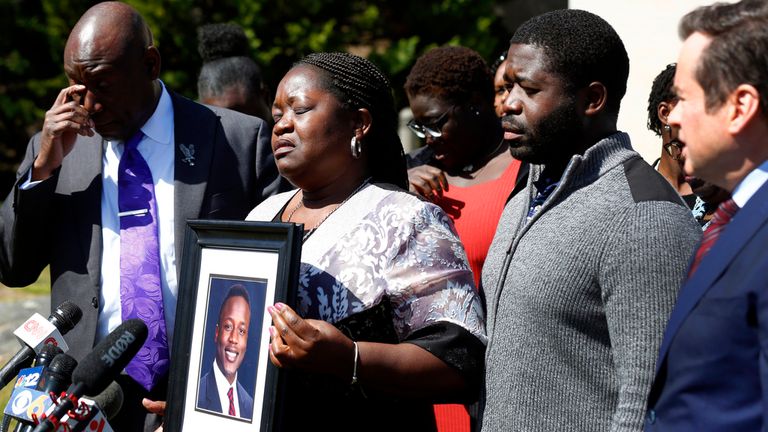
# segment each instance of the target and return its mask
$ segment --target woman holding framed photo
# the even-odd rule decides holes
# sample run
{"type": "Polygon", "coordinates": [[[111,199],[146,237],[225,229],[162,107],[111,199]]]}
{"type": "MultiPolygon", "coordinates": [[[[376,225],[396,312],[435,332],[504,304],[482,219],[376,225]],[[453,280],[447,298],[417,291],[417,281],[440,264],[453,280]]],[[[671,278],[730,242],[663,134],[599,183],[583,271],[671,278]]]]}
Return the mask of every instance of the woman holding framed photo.
{"type": "Polygon", "coordinates": [[[301,223],[304,229],[299,286],[294,307],[279,303],[269,309],[273,320],[270,360],[277,366],[288,369],[286,395],[277,416],[283,430],[435,430],[435,421],[431,406],[434,402],[468,402],[478,397],[486,338],[482,308],[462,246],[447,215],[439,207],[406,192],[407,180],[403,150],[395,129],[397,120],[388,79],[369,61],[347,53],[317,53],[300,60],[279,83],[272,112],[275,122],[271,143],[279,171],[299,189],[270,198],[253,210],[247,219],[301,223]]]}

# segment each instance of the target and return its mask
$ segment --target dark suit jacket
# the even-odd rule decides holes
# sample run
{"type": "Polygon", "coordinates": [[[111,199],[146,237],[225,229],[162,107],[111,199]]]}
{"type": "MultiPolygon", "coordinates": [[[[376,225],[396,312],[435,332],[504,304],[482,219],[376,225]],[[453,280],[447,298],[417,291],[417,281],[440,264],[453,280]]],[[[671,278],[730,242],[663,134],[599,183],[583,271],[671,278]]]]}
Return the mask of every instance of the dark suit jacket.
{"type": "Polygon", "coordinates": [[[646,420],[646,431],[752,431],[765,430],[768,401],[768,182],[757,192],[729,223],[690,279],[685,282],[668,324],[660,351],[656,375],[650,395],[646,420]]]}
{"type": "MultiPolygon", "coordinates": [[[[0,254],[0,282],[10,286],[25,286],[35,281],[45,266],[50,264],[52,309],[66,299],[76,302],[83,312],[82,321],[64,337],[72,350],[68,353],[79,360],[93,348],[99,305],[101,245],[101,208],[103,139],[99,136],[78,137],[74,147],[54,176],[28,190],[20,190],[18,186],[25,181],[32,163],[40,148],[39,134],[32,138],[18,173],[19,179],[0,210],[0,233],[3,239],[0,254]]],[[[174,112],[175,160],[175,241],[177,270],[181,271],[186,220],[191,218],[244,219],[250,209],[267,197],[279,191],[285,183],[278,174],[271,151],[270,132],[265,122],[260,119],[225,109],[204,106],[171,93],[174,112]],[[194,166],[183,162],[181,144],[194,148],[194,166]]],[[[184,295],[184,289],[180,287],[178,296],[184,295]]]]}
{"type": "MultiPolygon", "coordinates": [[[[213,371],[211,369],[200,379],[197,403],[197,407],[204,409],[223,413],[213,371]]],[[[237,390],[240,418],[252,419],[253,415],[253,398],[242,386],[238,380],[237,385],[237,390]]]]}

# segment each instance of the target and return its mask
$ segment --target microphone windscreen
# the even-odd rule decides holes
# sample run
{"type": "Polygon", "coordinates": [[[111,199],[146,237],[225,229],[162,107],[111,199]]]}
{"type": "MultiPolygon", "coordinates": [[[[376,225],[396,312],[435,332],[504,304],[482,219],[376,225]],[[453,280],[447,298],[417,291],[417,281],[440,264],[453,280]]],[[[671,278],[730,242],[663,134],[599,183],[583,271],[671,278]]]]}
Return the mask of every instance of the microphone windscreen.
{"type": "Polygon", "coordinates": [[[76,360],[71,356],[65,353],[61,353],[54,358],[48,366],[47,371],[54,373],[65,375],[71,378],[73,372],[78,364],[76,360]]]}
{"type": "Polygon", "coordinates": [[[76,384],[83,383],[85,394],[97,394],[104,390],[109,384],[125,367],[136,354],[144,343],[147,337],[148,331],[143,321],[139,319],[131,319],[124,322],[113,331],[88,354],[82,360],[73,372],[72,381],[76,384]]]}
{"type": "Polygon", "coordinates": [[[121,387],[117,382],[113,381],[106,387],[106,389],[97,395],[89,398],[96,402],[107,419],[112,420],[119,412],[122,407],[124,395],[121,387]]]}
{"type": "Polygon", "coordinates": [[[63,353],[63,350],[59,347],[55,345],[51,344],[44,344],[37,356],[35,363],[35,366],[46,366],[59,354],[63,353]]]}
{"type": "Polygon", "coordinates": [[[60,304],[50,315],[49,320],[52,323],[58,328],[61,334],[65,334],[75,326],[79,322],[82,317],[82,310],[74,303],[68,300],[60,304]]]}
{"type": "Polygon", "coordinates": [[[77,361],[68,354],[62,353],[54,358],[42,373],[42,377],[38,383],[37,389],[46,392],[53,392],[57,394],[66,390],[72,382],[72,374],[77,365],[77,361]]]}

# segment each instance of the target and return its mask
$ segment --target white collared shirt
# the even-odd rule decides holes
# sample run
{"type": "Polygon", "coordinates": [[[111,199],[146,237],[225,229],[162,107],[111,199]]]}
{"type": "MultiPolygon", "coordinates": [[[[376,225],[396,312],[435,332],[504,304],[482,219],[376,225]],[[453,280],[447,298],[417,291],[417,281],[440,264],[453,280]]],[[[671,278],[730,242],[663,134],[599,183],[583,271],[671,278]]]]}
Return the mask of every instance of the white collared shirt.
{"type": "Polygon", "coordinates": [[[739,208],[743,208],[752,197],[768,180],[768,159],[759,166],[748,174],[734,189],[732,194],[732,198],[739,208]]]}
{"type": "Polygon", "coordinates": [[[233,397],[235,413],[235,417],[240,417],[239,400],[237,392],[237,371],[235,374],[235,378],[231,386],[228,381],[220,369],[215,358],[214,357],[213,366],[213,371],[216,383],[218,395],[221,403],[222,413],[227,414],[229,413],[229,398],[227,394],[230,388],[233,390],[233,397]]]}
{"type": "MultiPolygon", "coordinates": [[[[177,283],[174,241],[174,116],[172,101],[162,82],[162,93],[154,113],[140,129],[145,134],[138,146],[138,150],[146,161],[152,173],[154,185],[158,217],[162,293],[169,345],[172,340],[175,318],[178,287],[177,283]]],[[[102,234],[101,281],[99,312],[96,336],[97,341],[105,337],[113,330],[122,323],[120,295],[120,227],[118,212],[118,190],[117,186],[118,166],[123,150],[123,141],[110,141],[104,140],[101,210],[102,234]]]]}

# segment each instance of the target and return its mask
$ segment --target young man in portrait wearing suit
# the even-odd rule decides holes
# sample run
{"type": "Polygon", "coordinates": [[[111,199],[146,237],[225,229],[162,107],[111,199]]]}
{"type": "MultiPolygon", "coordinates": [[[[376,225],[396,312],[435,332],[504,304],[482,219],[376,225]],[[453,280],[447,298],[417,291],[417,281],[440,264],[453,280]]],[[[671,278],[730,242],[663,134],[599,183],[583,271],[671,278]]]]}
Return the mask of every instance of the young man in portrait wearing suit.
{"type": "Polygon", "coordinates": [[[82,321],[65,336],[74,357],[79,360],[125,319],[140,317],[148,323],[149,339],[118,379],[126,396],[122,410],[115,422],[123,430],[153,430],[159,419],[148,416],[145,406],[157,413],[162,411],[166,394],[177,297],[185,294],[177,286],[187,219],[242,219],[258,202],[283,188],[271,151],[268,127],[263,120],[228,110],[200,105],[170,91],[159,79],[161,59],[146,22],[137,11],[125,3],[107,2],[95,5],[80,18],[68,38],[64,52],[64,69],[69,81],[46,114],[41,132],[32,138],[18,172],[18,180],[0,208],[0,282],[10,286],[25,286],[35,281],[43,269],[50,265],[52,306],[71,299],[84,311],[82,321]]]}
{"type": "Polygon", "coordinates": [[[242,285],[236,284],[231,286],[221,306],[214,335],[215,350],[215,360],[209,371],[200,379],[197,403],[197,407],[226,414],[235,417],[251,419],[253,415],[253,398],[244,388],[237,379],[237,372],[245,359],[250,321],[250,301],[248,293],[242,285]]]}
{"type": "Polygon", "coordinates": [[[719,3],[697,9],[685,16],[679,25],[683,42],[673,83],[680,100],[670,115],[670,123],[680,128],[685,173],[710,182],[730,192],[732,198],[721,203],[695,252],[668,323],[658,357],[655,377],[649,398],[645,431],[763,431],[768,423],[768,274],[768,2],[747,0],[735,4],[719,3]]]}

